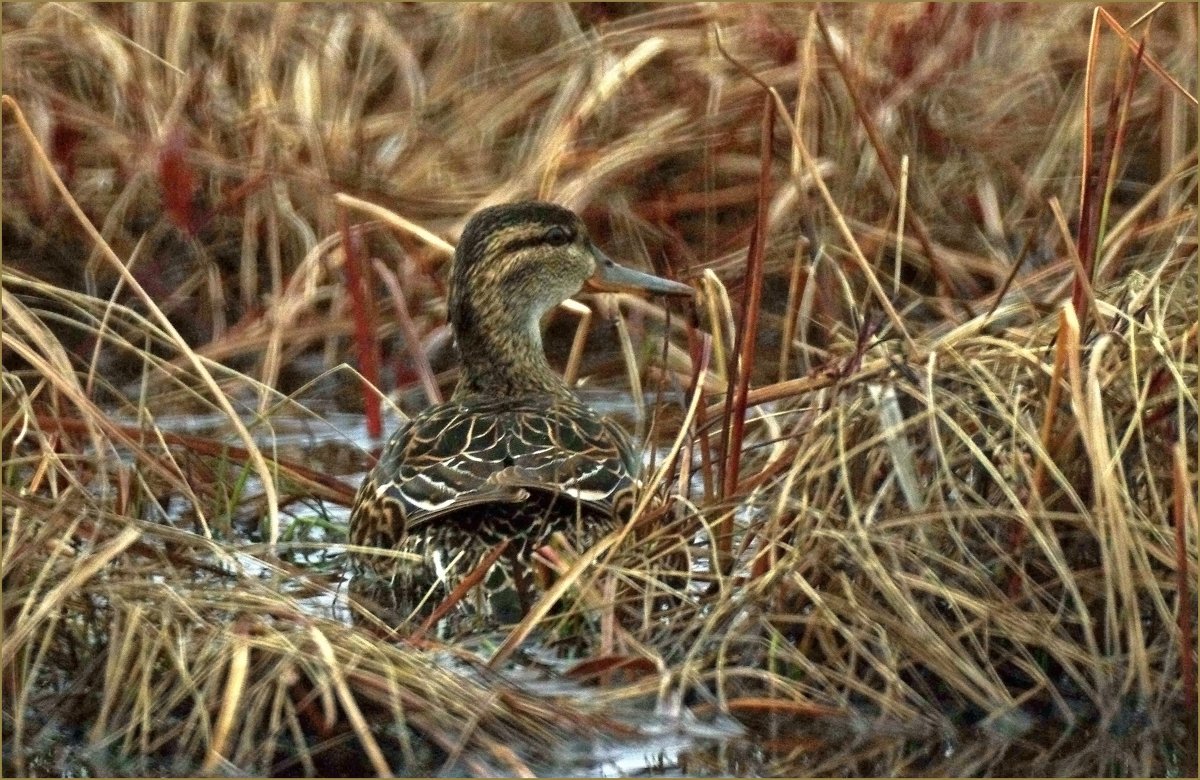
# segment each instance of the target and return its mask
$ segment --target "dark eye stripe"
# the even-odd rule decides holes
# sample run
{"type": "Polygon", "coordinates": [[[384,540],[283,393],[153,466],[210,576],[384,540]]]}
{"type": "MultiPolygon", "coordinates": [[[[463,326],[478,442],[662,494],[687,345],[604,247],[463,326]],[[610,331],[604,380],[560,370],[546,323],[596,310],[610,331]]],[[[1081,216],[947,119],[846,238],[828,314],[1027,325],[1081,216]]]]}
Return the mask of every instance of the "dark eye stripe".
{"type": "Polygon", "coordinates": [[[498,254],[503,255],[515,253],[533,247],[541,245],[545,243],[544,235],[538,234],[537,235],[527,236],[511,239],[501,244],[498,249],[498,254]]]}
{"type": "Polygon", "coordinates": [[[567,240],[557,242],[550,240],[547,230],[541,230],[532,234],[526,234],[506,240],[498,246],[497,254],[509,254],[542,245],[557,246],[562,246],[574,240],[576,236],[574,229],[564,226],[555,226],[566,233],[567,240]]]}

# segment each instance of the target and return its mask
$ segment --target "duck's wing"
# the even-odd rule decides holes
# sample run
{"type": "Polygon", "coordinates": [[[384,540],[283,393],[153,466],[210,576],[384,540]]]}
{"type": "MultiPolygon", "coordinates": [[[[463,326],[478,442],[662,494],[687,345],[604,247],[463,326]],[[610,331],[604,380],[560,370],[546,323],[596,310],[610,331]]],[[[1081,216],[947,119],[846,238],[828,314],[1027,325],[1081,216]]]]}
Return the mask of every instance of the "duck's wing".
{"type": "Polygon", "coordinates": [[[384,544],[456,512],[483,504],[522,504],[534,493],[567,498],[602,511],[610,511],[617,495],[631,486],[639,463],[625,432],[578,401],[563,399],[496,400],[441,404],[414,418],[391,438],[375,469],[361,487],[353,515],[370,513],[373,517],[351,522],[352,528],[372,529],[373,534],[352,534],[356,543],[384,544]]]}
{"type": "Polygon", "coordinates": [[[615,493],[632,482],[640,464],[625,432],[618,426],[576,400],[557,399],[552,403],[510,412],[502,416],[505,430],[504,446],[506,461],[487,479],[491,484],[523,487],[568,496],[578,502],[599,505],[610,504],[615,493]]]}
{"type": "Polygon", "coordinates": [[[399,540],[413,524],[451,510],[484,503],[521,501],[518,489],[489,484],[486,477],[498,468],[494,464],[503,458],[503,430],[499,420],[465,404],[447,403],[430,408],[404,425],[387,441],[378,462],[360,488],[351,517],[352,541],[385,546],[399,540]]]}

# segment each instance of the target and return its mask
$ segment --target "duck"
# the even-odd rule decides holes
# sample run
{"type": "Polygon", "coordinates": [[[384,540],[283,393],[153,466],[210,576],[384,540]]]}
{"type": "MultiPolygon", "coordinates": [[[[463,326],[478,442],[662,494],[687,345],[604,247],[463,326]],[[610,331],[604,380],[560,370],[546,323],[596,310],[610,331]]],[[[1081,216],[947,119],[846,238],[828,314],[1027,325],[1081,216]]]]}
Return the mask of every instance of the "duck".
{"type": "MultiPolygon", "coordinates": [[[[447,401],[430,406],[401,425],[389,439],[357,492],[349,520],[349,536],[360,570],[386,574],[392,578],[411,565],[412,556],[378,555],[370,550],[398,550],[416,555],[425,571],[436,571],[442,579],[454,563],[465,574],[501,543],[512,569],[520,570],[533,552],[559,531],[578,549],[585,549],[630,518],[642,460],[623,427],[592,410],[550,365],[543,349],[541,322],[549,311],[582,291],[641,291],[670,296],[693,296],[692,287],[617,264],[594,244],[581,217],[563,206],[543,201],[522,201],[478,210],[466,223],[449,267],[448,316],[461,367],[456,387],[447,401]]],[[[516,581],[523,604],[526,590],[516,581]]]]}

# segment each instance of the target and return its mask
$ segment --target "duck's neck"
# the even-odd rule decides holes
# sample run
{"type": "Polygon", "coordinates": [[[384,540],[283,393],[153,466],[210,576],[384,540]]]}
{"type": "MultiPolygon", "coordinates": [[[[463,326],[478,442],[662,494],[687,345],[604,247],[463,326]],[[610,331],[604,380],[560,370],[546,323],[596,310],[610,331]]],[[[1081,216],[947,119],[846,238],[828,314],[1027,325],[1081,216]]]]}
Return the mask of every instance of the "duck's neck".
{"type": "Polygon", "coordinates": [[[495,298],[471,305],[461,302],[451,322],[460,356],[462,372],[453,397],[457,400],[473,396],[484,396],[496,398],[536,395],[573,396],[565,381],[549,364],[545,357],[540,328],[541,310],[509,305],[495,298]]]}

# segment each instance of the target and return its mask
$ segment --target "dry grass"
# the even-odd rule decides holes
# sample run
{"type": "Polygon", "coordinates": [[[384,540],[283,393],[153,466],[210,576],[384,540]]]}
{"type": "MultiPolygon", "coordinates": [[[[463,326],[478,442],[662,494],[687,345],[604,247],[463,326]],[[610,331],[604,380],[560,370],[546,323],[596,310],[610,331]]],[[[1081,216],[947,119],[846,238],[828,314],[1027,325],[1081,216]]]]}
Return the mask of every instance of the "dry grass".
{"type": "Polygon", "coordinates": [[[1195,772],[1198,392],[1196,15],[1186,6],[1024,6],[436,5],[3,5],[4,45],[3,669],[5,774],[564,772],[588,740],[630,740],[684,707],[704,720],[732,715],[754,738],[685,750],[676,762],[687,773],[1180,775],[1195,772]],[[374,419],[378,385],[412,413],[453,383],[442,280],[448,248],[474,208],[532,195],[579,208],[606,249],[694,283],[702,292],[692,313],[634,299],[598,299],[555,315],[547,341],[568,376],[659,399],[639,425],[657,445],[646,503],[632,527],[590,551],[546,551],[562,575],[536,613],[506,635],[415,636],[344,591],[344,506],[367,462],[361,433],[337,430],[337,421],[374,419]],[[533,647],[569,656],[575,694],[526,687],[512,665],[533,647]]]}

